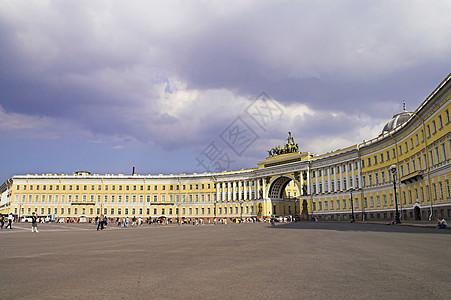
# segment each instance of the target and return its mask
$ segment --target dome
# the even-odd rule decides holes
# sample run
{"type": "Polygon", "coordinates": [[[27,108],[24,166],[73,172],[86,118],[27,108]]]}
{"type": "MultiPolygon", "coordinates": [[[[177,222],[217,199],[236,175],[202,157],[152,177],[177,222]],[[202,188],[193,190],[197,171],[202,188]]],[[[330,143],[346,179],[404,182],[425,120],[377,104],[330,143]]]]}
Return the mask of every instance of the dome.
{"type": "Polygon", "coordinates": [[[393,116],[393,118],[387,122],[382,131],[382,134],[386,133],[384,132],[389,132],[391,131],[398,126],[405,122],[410,118],[412,114],[411,112],[404,111],[402,112],[397,114],[393,116]]]}

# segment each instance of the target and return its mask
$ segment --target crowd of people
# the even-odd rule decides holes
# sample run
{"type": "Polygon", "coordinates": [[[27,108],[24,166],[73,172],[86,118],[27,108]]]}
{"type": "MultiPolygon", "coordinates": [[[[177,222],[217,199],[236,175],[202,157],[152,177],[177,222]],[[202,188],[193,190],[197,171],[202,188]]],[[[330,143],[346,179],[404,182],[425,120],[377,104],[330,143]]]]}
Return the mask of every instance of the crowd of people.
{"type": "MultiPolygon", "coordinates": [[[[148,218],[144,220],[142,217],[133,216],[132,218],[126,217],[109,218],[105,215],[101,215],[89,220],[85,221],[90,223],[94,222],[98,231],[104,230],[108,223],[109,224],[113,223],[117,226],[126,228],[131,227],[141,227],[144,223],[148,224],[165,225],[172,224],[173,220],[170,218],[162,217],[148,218]]],[[[209,218],[205,220],[202,218],[177,218],[175,222],[179,225],[186,224],[190,225],[219,224],[227,224],[228,222],[237,223],[251,223],[264,222],[269,221],[272,225],[275,222],[291,222],[295,220],[292,218],[284,218],[281,220],[276,216],[272,215],[271,218],[265,219],[260,219],[255,217],[237,218],[215,218],[211,220],[209,218]]],[[[12,223],[19,220],[11,212],[7,215],[0,215],[0,229],[12,229],[12,223]]],[[[36,225],[45,221],[34,212],[31,217],[32,232],[39,232],[36,225]]],[[[438,218],[436,228],[441,229],[447,229],[447,221],[443,218],[438,218]]],[[[67,220],[61,219],[55,220],[59,223],[76,223],[80,222],[80,219],[74,218],[68,218],[67,220]]],[[[318,218],[314,216],[311,221],[318,222],[318,218]]],[[[396,224],[392,222],[388,224],[396,224]]]]}

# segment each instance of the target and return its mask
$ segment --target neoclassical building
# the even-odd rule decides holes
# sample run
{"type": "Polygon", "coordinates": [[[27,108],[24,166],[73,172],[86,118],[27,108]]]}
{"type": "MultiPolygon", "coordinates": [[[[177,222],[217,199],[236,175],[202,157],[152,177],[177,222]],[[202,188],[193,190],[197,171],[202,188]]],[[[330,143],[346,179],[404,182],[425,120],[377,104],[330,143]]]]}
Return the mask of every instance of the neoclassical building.
{"type": "Polygon", "coordinates": [[[202,219],[206,221],[215,219],[254,218],[264,219],[272,215],[299,215],[305,220],[314,217],[324,220],[386,220],[395,220],[397,208],[401,220],[425,220],[440,217],[451,218],[450,172],[451,126],[450,121],[451,73],[415,111],[396,114],[386,125],[379,136],[359,144],[325,154],[317,155],[300,151],[290,134],[284,147],[276,147],[268,151],[269,157],[258,163],[256,168],[229,172],[195,174],[155,175],[94,174],[84,171],[70,174],[15,175],[3,183],[0,188],[1,195],[0,212],[4,214],[10,212],[19,217],[35,212],[57,218],[77,218],[84,216],[89,219],[101,214],[111,217],[140,216],[146,218],[165,217],[173,221],[180,219],[202,219]]]}

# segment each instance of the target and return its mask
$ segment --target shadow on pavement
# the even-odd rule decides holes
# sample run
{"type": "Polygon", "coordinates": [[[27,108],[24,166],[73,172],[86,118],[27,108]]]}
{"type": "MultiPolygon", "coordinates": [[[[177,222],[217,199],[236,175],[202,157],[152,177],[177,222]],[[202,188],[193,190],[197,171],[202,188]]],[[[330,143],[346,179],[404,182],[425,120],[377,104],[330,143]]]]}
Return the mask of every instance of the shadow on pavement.
{"type": "Polygon", "coordinates": [[[442,234],[450,234],[451,230],[447,229],[438,229],[429,227],[421,226],[410,225],[406,224],[392,225],[369,223],[356,223],[334,222],[295,222],[293,223],[278,223],[274,226],[268,225],[268,228],[275,229],[296,229],[300,230],[304,229],[313,230],[311,229],[324,230],[347,231],[385,232],[412,233],[419,233],[442,234]]]}

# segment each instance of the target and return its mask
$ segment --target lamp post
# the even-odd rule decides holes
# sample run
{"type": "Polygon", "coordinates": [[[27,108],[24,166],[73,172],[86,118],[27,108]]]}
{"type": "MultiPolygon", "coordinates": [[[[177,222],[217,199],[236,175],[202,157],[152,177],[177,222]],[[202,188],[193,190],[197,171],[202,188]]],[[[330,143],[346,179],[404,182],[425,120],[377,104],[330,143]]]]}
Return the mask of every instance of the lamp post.
{"type": "Polygon", "coordinates": [[[176,206],[177,222],[178,225],[180,225],[180,214],[179,209],[180,203],[177,203],[175,204],[176,206]]]}
{"type": "Polygon", "coordinates": [[[240,221],[241,223],[243,212],[243,205],[242,207],[243,201],[238,202],[240,203],[240,221]]]}
{"type": "Polygon", "coordinates": [[[351,219],[351,223],[354,223],[355,222],[354,209],[352,194],[354,189],[352,187],[350,190],[350,194],[351,208],[352,212],[351,219]]]}
{"type": "Polygon", "coordinates": [[[393,179],[394,192],[395,204],[395,210],[396,208],[395,217],[395,222],[396,224],[401,223],[398,208],[398,200],[396,188],[396,165],[391,165],[390,168],[391,173],[392,171],[393,179]]]}

